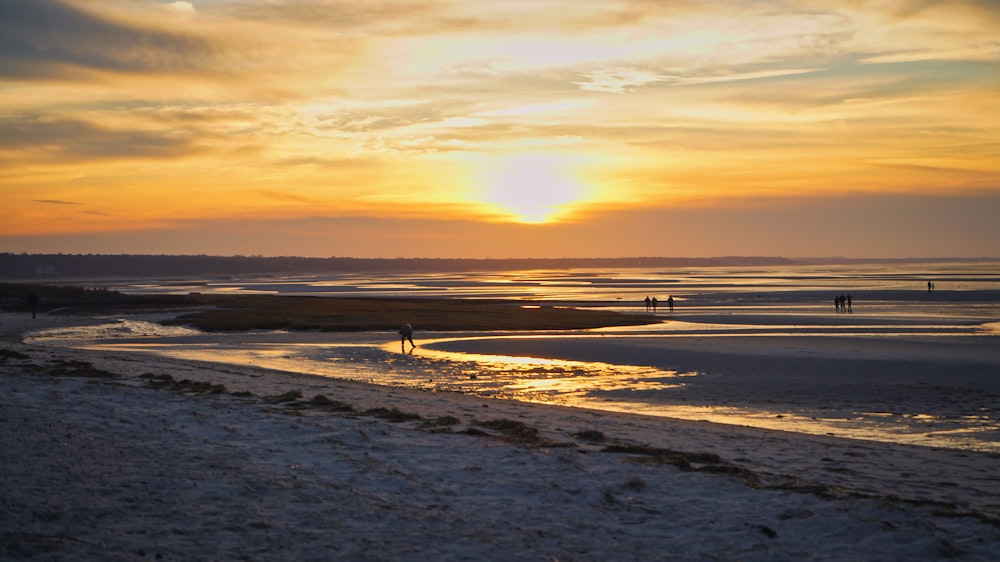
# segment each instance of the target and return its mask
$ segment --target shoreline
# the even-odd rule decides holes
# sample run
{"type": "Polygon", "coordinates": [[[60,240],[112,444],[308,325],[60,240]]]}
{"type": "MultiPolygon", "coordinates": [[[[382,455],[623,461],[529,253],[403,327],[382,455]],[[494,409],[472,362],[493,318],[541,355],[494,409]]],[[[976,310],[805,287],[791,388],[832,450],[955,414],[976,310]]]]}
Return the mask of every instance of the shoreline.
{"type": "Polygon", "coordinates": [[[688,312],[684,318],[649,326],[592,330],[528,332],[420,332],[420,348],[402,355],[390,332],[272,332],[206,333],[120,318],[98,328],[51,335],[51,343],[81,347],[102,352],[126,351],[237,365],[252,364],[273,369],[395,386],[464,393],[487,397],[695,420],[894,443],[1000,452],[997,403],[1000,398],[1000,348],[993,333],[966,330],[942,334],[940,325],[921,326],[917,332],[889,335],[869,324],[845,325],[842,332],[816,334],[808,326],[829,321],[825,316],[799,315],[799,322],[787,327],[784,315],[761,323],[748,334],[744,315],[731,315],[729,324],[701,323],[702,317],[688,312]]]}
{"type": "MultiPolygon", "coordinates": [[[[822,436],[822,432],[798,429],[788,422],[802,415],[784,411],[775,418],[784,421],[764,424],[737,416],[711,415],[711,407],[727,408],[736,400],[752,410],[772,401],[764,390],[782,383],[787,400],[797,392],[818,403],[793,402],[804,414],[809,408],[830,410],[830,395],[879,377],[881,386],[893,387],[906,383],[932,390],[938,368],[959,366],[972,372],[957,375],[974,381],[982,375],[992,375],[1000,361],[1000,347],[992,346],[992,337],[955,336],[962,354],[957,356],[950,338],[917,336],[872,339],[801,334],[790,345],[784,335],[747,338],[724,333],[679,335],[602,333],[598,332],[544,333],[531,335],[503,332],[471,334],[429,333],[418,351],[433,358],[443,350],[459,352],[458,357],[528,357],[576,362],[671,369],[679,374],[699,370],[694,387],[688,386],[677,405],[687,407],[690,402],[703,406],[698,414],[673,416],[639,404],[625,404],[631,411],[604,407],[596,402],[553,401],[529,399],[524,402],[688,421],[697,421],[822,436]],[[845,365],[857,372],[844,376],[845,365]],[[666,354],[670,364],[659,364],[666,354]],[[837,377],[832,385],[823,379],[837,377]]],[[[148,362],[191,363],[218,368],[237,368],[244,363],[255,365],[265,371],[320,380],[355,382],[387,390],[406,389],[468,395],[508,401],[503,395],[446,385],[396,384],[375,372],[356,371],[356,365],[344,365],[356,374],[353,378],[300,370],[298,361],[271,360],[267,353],[242,359],[238,355],[224,359],[213,351],[191,354],[162,354],[153,343],[152,353],[136,351],[149,345],[150,337],[142,335],[121,341],[142,342],[135,350],[96,346],[76,351],[101,355],[118,354],[148,362]]],[[[255,347],[275,341],[292,345],[340,345],[378,348],[388,353],[389,371],[423,363],[392,352],[395,334],[374,332],[354,333],[285,333],[258,332],[239,334],[202,334],[191,336],[171,336],[168,340],[195,347],[222,341],[255,347]]],[[[939,448],[951,447],[944,442],[855,437],[847,430],[826,435],[855,440],[939,448]]],[[[56,324],[89,325],[93,322],[75,317],[59,317],[56,324]]],[[[424,366],[431,376],[443,363],[433,359],[424,366]]],[[[953,447],[958,449],[998,454],[992,448],[953,447]]],[[[827,417],[850,418],[850,413],[826,412],[827,417]]],[[[242,390],[260,393],[259,382],[242,390]]],[[[3,338],[7,327],[0,321],[0,342],[3,338]]],[[[604,392],[605,399],[614,402],[614,392],[604,392]]],[[[988,392],[979,400],[990,400],[988,392]]],[[[421,376],[415,370],[408,377],[421,376]]]]}

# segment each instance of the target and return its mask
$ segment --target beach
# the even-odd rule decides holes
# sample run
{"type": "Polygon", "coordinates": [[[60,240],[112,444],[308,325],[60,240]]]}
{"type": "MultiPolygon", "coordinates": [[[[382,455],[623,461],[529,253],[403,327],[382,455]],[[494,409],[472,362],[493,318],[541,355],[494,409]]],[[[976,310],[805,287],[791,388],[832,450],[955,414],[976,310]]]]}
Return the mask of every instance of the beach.
{"type": "MultiPolygon", "coordinates": [[[[488,398],[466,393],[380,385],[273,369],[271,363],[217,362],[123,349],[84,349],[24,340],[25,333],[95,320],[54,315],[1,314],[5,398],[2,403],[4,505],[0,556],[6,559],[476,560],[690,559],[695,560],[993,560],[1000,544],[1000,457],[993,453],[957,448],[918,446],[648,415],[488,398]]],[[[810,349],[775,336],[754,343],[753,355],[774,365],[810,349]]],[[[613,352],[553,337],[535,355],[597,354],[613,362],[613,352]]],[[[338,336],[354,344],[399,345],[390,333],[338,336]]],[[[512,341],[497,337],[465,341],[461,346],[487,346],[492,354],[512,341]]],[[[873,348],[856,352],[851,361],[877,361],[887,353],[873,348]]],[[[611,345],[631,349],[654,344],[635,337],[611,345]]],[[[987,345],[974,363],[992,361],[987,345]]],[[[229,335],[252,343],[255,334],[229,335]]]]}

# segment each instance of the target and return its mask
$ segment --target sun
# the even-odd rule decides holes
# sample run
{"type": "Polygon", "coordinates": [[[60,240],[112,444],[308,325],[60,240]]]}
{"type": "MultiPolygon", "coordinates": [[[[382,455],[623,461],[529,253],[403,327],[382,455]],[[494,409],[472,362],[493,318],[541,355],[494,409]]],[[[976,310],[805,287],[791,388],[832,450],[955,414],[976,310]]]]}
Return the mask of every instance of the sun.
{"type": "Polygon", "coordinates": [[[516,222],[536,224],[554,221],[571,204],[580,202],[587,194],[587,187],[574,175],[575,169],[573,159],[565,155],[541,153],[523,153],[503,157],[486,167],[483,199],[510,216],[516,222]]]}

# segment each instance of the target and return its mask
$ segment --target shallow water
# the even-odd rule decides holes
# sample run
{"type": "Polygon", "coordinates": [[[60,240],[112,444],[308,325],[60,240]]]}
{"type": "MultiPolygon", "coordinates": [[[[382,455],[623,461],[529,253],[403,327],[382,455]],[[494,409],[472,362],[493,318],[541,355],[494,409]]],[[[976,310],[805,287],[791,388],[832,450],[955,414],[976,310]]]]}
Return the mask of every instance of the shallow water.
{"type": "Polygon", "coordinates": [[[647,295],[675,296],[675,311],[659,309],[662,324],[551,334],[420,333],[416,350],[402,354],[396,333],[336,334],[265,332],[250,334],[210,334],[119,318],[100,325],[37,334],[35,342],[104,349],[131,350],[201,360],[242,364],[392,385],[566,405],[884,441],[1000,452],[1000,276],[991,263],[880,267],[794,268],[779,272],[757,268],[708,268],[671,271],[627,270],[622,272],[562,271],[397,276],[373,280],[354,275],[331,278],[282,278],[129,284],[118,288],[138,292],[276,292],[288,294],[501,297],[645,313],[641,300],[647,295]],[[834,312],[832,296],[847,291],[855,297],[853,313],[834,312]],[[933,280],[938,290],[927,293],[927,279],[933,280]]]}
{"type": "Polygon", "coordinates": [[[678,302],[717,304],[748,294],[764,299],[789,291],[814,292],[822,297],[815,303],[821,306],[829,302],[835,294],[846,292],[864,299],[864,294],[883,294],[889,291],[909,291],[926,292],[928,282],[933,282],[942,298],[949,292],[1000,291],[1000,262],[948,262],[943,263],[762,267],[706,267],[605,270],[582,269],[444,273],[380,273],[376,276],[360,273],[299,275],[233,276],[197,279],[133,280],[120,279],[84,280],[80,283],[129,292],[167,294],[208,293],[284,294],[326,296],[414,296],[460,298],[508,298],[528,300],[591,301],[637,306],[647,296],[658,297],[663,311],[667,295],[673,295],[678,302]]]}

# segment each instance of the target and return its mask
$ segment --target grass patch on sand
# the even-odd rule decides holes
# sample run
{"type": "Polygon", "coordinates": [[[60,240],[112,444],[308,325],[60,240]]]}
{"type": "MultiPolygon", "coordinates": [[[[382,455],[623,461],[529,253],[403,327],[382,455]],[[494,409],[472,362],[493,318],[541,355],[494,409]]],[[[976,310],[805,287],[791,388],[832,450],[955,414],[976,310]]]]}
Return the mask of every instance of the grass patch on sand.
{"type": "Polygon", "coordinates": [[[405,322],[422,331],[564,330],[648,324],[658,320],[652,315],[628,315],[606,310],[587,310],[547,305],[526,307],[524,301],[496,300],[400,298],[342,298],[301,296],[192,294],[186,295],[129,295],[111,291],[37,285],[0,284],[0,309],[12,312],[28,312],[28,294],[35,294],[38,298],[37,311],[67,314],[93,314],[175,312],[178,316],[164,324],[185,325],[209,332],[222,332],[256,330],[325,331],[335,332],[396,330],[405,322]]]}
{"type": "Polygon", "coordinates": [[[37,313],[57,312],[69,314],[102,314],[116,312],[137,312],[165,310],[188,307],[193,303],[189,295],[129,295],[116,291],[100,288],[90,288],[29,283],[0,283],[0,311],[17,313],[30,313],[33,307],[37,313]],[[32,308],[32,295],[36,303],[32,308]]]}
{"type": "Polygon", "coordinates": [[[432,299],[340,298],[253,295],[208,296],[190,296],[205,308],[180,316],[172,322],[212,332],[262,329],[298,331],[369,331],[396,330],[405,322],[420,330],[432,331],[519,330],[558,330],[646,324],[656,320],[651,317],[620,314],[612,311],[588,310],[546,306],[525,309],[520,302],[484,300],[432,299]]]}

